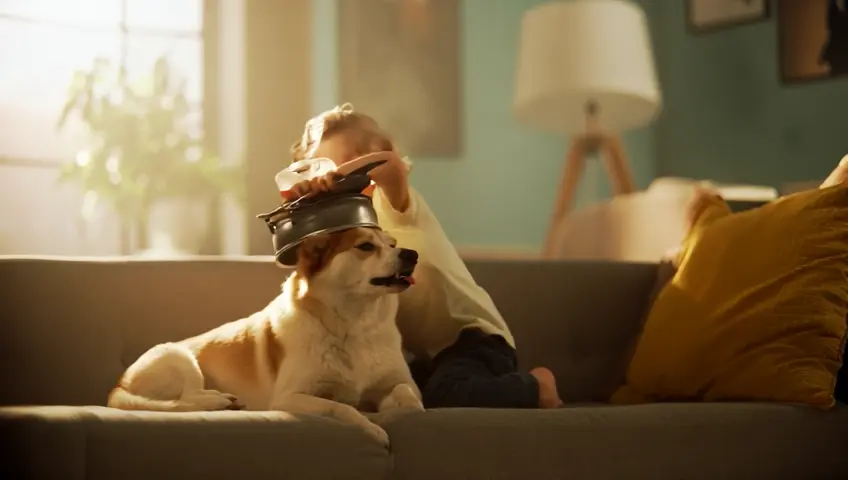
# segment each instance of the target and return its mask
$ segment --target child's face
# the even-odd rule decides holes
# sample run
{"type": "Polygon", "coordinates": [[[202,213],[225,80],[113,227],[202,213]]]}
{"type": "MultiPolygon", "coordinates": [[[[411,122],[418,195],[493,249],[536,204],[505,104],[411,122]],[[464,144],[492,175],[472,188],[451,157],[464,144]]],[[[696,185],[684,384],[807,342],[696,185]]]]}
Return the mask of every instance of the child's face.
{"type": "Polygon", "coordinates": [[[342,165],[363,155],[376,152],[393,150],[392,144],[381,133],[365,128],[352,128],[336,134],[326,139],[321,140],[312,155],[315,158],[329,158],[338,166],[342,165]]]}

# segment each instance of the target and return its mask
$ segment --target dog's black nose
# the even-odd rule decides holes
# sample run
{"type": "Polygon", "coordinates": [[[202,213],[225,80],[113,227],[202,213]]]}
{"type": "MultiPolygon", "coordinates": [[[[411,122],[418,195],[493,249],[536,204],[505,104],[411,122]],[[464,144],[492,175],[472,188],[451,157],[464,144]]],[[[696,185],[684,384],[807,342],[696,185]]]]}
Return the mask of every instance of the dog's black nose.
{"type": "Polygon", "coordinates": [[[399,252],[399,258],[403,261],[413,263],[418,261],[418,255],[417,251],[411,249],[401,248],[399,252]]]}

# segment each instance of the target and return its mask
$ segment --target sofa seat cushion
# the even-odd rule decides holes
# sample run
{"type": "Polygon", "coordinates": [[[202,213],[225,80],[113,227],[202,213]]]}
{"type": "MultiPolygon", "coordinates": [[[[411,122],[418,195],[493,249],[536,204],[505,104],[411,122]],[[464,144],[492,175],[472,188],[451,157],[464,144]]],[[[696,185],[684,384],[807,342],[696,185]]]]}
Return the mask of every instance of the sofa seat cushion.
{"type": "Polygon", "coordinates": [[[0,470],[0,478],[87,480],[178,479],[194,478],[235,480],[240,479],[252,480],[286,478],[380,479],[389,478],[391,466],[389,452],[356,428],[334,420],[314,417],[297,417],[281,412],[213,412],[179,413],[131,412],[102,407],[71,407],[48,406],[44,407],[0,407],[0,427],[5,445],[0,470]]]}
{"type": "Polygon", "coordinates": [[[848,478],[848,406],[840,405],[830,412],[790,405],[743,403],[684,404],[671,403],[627,406],[589,405],[547,410],[442,409],[406,416],[384,423],[391,439],[394,459],[394,478],[408,480],[452,479],[559,478],[596,480],[613,479],[749,479],[848,478]]]}

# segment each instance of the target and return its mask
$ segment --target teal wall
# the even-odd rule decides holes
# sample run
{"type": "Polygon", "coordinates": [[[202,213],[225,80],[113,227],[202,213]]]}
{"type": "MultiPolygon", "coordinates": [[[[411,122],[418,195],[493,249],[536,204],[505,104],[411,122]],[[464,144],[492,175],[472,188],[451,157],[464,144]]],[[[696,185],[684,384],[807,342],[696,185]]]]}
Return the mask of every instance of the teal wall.
{"type": "Polygon", "coordinates": [[[656,128],[655,144],[657,174],[779,186],[785,182],[818,179],[824,177],[848,150],[848,80],[834,80],[795,86],[782,85],[779,78],[776,19],[695,37],[685,29],[683,1],[654,1],[651,16],[665,105],[665,109],[656,128]]]}
{"type": "MultiPolygon", "coordinates": [[[[545,234],[567,147],[566,137],[539,133],[518,125],[511,113],[515,63],[522,13],[543,0],[462,0],[462,36],[465,148],[460,158],[412,158],[415,164],[411,181],[427,200],[453,242],[458,245],[538,249],[545,234]]],[[[312,101],[317,112],[339,103],[336,85],[336,0],[313,0],[315,4],[316,60],[313,65],[315,84],[312,101]]],[[[644,188],[654,176],[653,132],[649,129],[626,134],[624,138],[638,185],[644,188]]],[[[602,167],[596,163],[590,163],[579,192],[578,205],[589,203],[609,194],[602,167]]]]}
{"type": "MultiPolygon", "coordinates": [[[[848,79],[793,86],[780,84],[775,20],[697,36],[686,31],[684,1],[642,0],[651,27],[664,99],[663,113],[654,127],[626,134],[624,139],[639,187],[645,187],[655,175],[673,175],[727,182],[745,182],[778,186],[787,182],[822,178],[848,150],[846,115],[848,111],[848,79]]],[[[460,159],[416,158],[412,182],[428,200],[452,240],[459,245],[537,248],[543,239],[562,166],[568,139],[531,131],[517,124],[510,113],[515,61],[522,12],[543,0],[462,0],[463,70],[466,148],[460,159]]],[[[315,0],[316,48],[314,104],[316,112],[337,104],[336,77],[335,0],[315,0]]],[[[578,206],[608,197],[609,191],[601,165],[591,162],[579,193],[578,206]]]]}

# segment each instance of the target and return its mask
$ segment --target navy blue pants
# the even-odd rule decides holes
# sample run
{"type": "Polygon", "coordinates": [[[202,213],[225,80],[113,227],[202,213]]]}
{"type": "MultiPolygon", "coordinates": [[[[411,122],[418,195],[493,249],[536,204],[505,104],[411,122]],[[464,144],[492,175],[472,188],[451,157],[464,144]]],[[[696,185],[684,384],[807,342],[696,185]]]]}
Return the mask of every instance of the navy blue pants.
{"type": "Polygon", "coordinates": [[[462,331],[456,342],[441,352],[431,361],[415,359],[410,364],[412,375],[422,392],[424,407],[429,408],[462,407],[497,408],[539,408],[539,384],[531,374],[518,372],[516,352],[502,336],[487,334],[478,329],[467,329],[462,331]]]}

